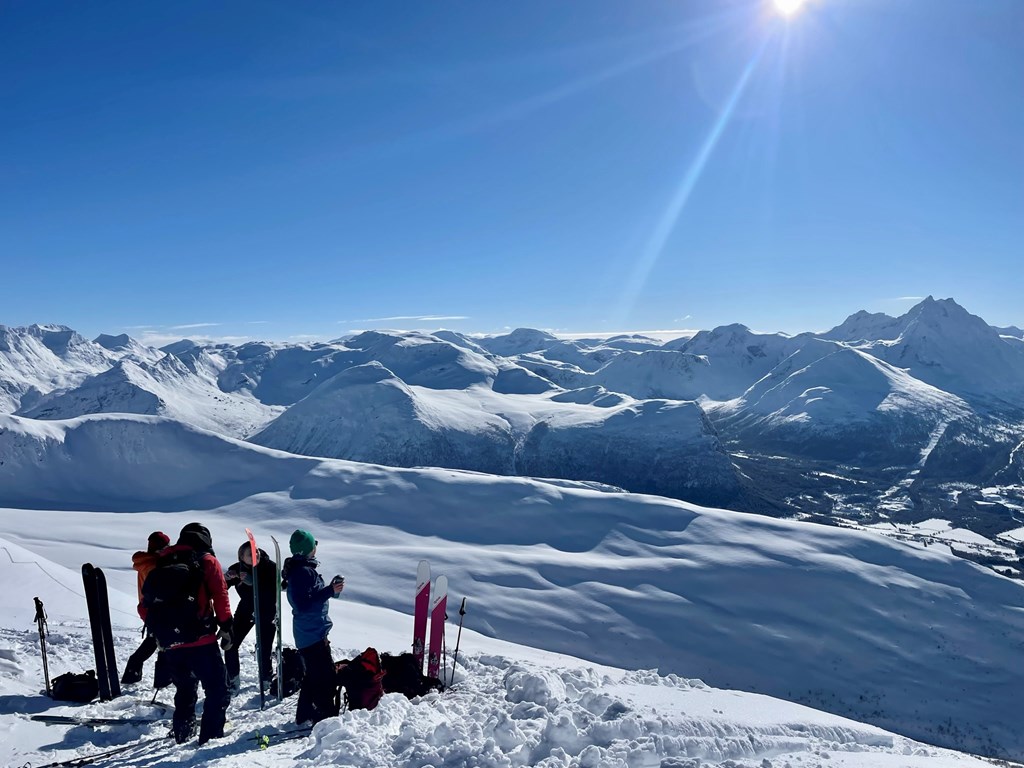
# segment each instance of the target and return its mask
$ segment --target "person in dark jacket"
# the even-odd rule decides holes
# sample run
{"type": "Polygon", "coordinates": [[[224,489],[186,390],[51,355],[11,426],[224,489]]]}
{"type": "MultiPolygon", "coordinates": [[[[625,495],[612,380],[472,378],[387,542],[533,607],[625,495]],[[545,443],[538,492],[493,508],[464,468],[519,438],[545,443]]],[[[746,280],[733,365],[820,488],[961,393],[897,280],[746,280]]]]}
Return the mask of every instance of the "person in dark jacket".
{"type": "MultiPolygon", "coordinates": [[[[144,618],[144,608],[142,604],[142,592],[145,579],[156,565],[159,552],[170,544],[170,539],[164,532],[155,531],[148,536],[147,550],[134,552],[132,559],[133,567],[137,574],[137,583],[139,600],[138,609],[140,616],[144,618]]],[[[120,683],[127,685],[139,682],[142,678],[144,664],[158,649],[156,638],[147,629],[142,642],[137,650],[130,656],[120,683]]],[[[161,653],[157,658],[155,688],[165,687],[171,683],[165,672],[166,666],[161,653]]]]}
{"type": "Polygon", "coordinates": [[[317,570],[319,563],[315,558],[317,542],[310,532],[301,529],[295,531],[290,538],[291,557],[286,561],[283,568],[288,600],[293,612],[293,632],[296,644],[305,663],[305,674],[301,684],[296,714],[296,723],[316,722],[338,714],[338,707],[335,699],[337,688],[334,664],[328,635],[333,625],[329,615],[329,599],[341,594],[345,581],[340,575],[335,578],[327,585],[317,570]]]}
{"type": "MultiPolygon", "coordinates": [[[[227,588],[235,587],[239,600],[233,615],[233,647],[224,653],[231,693],[237,693],[240,688],[240,665],[238,648],[255,624],[255,615],[251,545],[248,541],[238,548],[238,561],[229,567],[225,574],[227,588]]],[[[255,568],[257,593],[259,600],[260,626],[257,631],[260,654],[258,661],[261,685],[267,686],[272,676],[271,661],[276,631],[278,578],[276,562],[260,548],[257,552],[258,561],[255,568]]]]}
{"type": "Polygon", "coordinates": [[[177,544],[161,551],[158,565],[196,552],[203,576],[196,595],[199,617],[205,621],[197,639],[172,644],[164,650],[171,679],[176,688],[172,729],[175,741],[180,744],[189,740],[195,732],[195,708],[199,683],[203,686],[205,698],[199,733],[199,744],[223,736],[227,708],[230,698],[226,671],[220,648],[230,648],[232,643],[232,619],[228,594],[223,572],[212,548],[212,538],[208,529],[199,523],[189,523],[181,529],[177,544]]]}

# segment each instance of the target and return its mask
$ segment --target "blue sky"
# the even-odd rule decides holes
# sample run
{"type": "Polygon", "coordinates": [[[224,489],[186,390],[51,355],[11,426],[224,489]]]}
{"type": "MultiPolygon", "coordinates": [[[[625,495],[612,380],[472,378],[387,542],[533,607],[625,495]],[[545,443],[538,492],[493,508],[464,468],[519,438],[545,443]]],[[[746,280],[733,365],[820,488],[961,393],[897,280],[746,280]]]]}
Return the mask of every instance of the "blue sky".
{"type": "Polygon", "coordinates": [[[484,333],[522,325],[568,331],[695,328],[740,321],[757,329],[795,331],[830,327],[857,309],[902,313],[919,295],[951,296],[992,323],[1024,325],[1020,260],[1024,248],[1024,5],[1017,0],[811,0],[794,18],[782,19],[767,0],[434,2],[38,3],[26,0],[0,5],[0,274],[4,275],[0,323],[62,322],[87,333],[328,338],[365,327],[446,328],[484,333]]]}

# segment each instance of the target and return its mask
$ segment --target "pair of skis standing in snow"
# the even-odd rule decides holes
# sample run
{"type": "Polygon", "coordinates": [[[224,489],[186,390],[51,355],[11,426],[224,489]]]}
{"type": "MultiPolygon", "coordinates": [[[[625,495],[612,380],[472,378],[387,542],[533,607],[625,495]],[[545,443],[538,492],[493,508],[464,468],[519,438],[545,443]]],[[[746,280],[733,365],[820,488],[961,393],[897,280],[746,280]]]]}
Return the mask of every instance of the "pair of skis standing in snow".
{"type": "MultiPolygon", "coordinates": [[[[414,604],[413,654],[421,672],[424,658],[428,618],[430,622],[430,642],[427,657],[427,677],[440,679],[442,655],[444,655],[446,668],[446,650],[444,633],[447,616],[447,576],[439,575],[434,583],[432,599],[430,581],[431,575],[429,561],[421,560],[418,565],[414,604]]],[[[453,664],[450,685],[454,680],[455,667],[461,635],[462,623],[465,613],[466,598],[463,598],[460,610],[459,633],[453,658],[453,664]]]]}

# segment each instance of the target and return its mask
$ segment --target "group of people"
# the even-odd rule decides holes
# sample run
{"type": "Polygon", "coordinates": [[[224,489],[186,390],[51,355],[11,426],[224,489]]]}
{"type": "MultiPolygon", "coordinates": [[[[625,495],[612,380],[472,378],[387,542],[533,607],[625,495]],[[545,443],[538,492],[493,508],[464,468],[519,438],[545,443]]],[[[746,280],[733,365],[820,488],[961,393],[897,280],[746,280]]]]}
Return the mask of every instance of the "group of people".
{"type": "MultiPolygon", "coordinates": [[[[126,685],[141,680],[144,662],[156,652],[155,686],[175,685],[172,731],[176,741],[183,744],[195,734],[198,688],[202,684],[205,700],[198,734],[199,744],[224,736],[226,712],[232,694],[240,690],[240,665],[238,647],[255,625],[255,604],[258,596],[260,610],[258,634],[260,685],[266,687],[270,684],[272,651],[276,631],[278,576],[276,563],[261,549],[254,564],[249,542],[238,548],[238,560],[225,571],[216,557],[210,531],[200,523],[189,523],[182,528],[176,543],[171,545],[169,537],[160,531],[150,534],[147,549],[133,555],[133,566],[138,573],[139,613],[146,626],[144,641],[128,661],[122,680],[126,685]],[[183,587],[198,620],[189,625],[199,628],[170,642],[154,629],[157,610],[145,583],[159,566],[193,562],[198,577],[183,587]],[[227,589],[235,587],[239,602],[233,614],[227,589]]],[[[327,584],[318,571],[317,542],[310,532],[296,529],[289,540],[291,554],[282,567],[282,583],[292,610],[294,639],[306,666],[297,702],[296,723],[314,722],[337,714],[334,664],[328,636],[333,624],[329,616],[329,599],[343,592],[344,578],[337,576],[327,584]]]]}

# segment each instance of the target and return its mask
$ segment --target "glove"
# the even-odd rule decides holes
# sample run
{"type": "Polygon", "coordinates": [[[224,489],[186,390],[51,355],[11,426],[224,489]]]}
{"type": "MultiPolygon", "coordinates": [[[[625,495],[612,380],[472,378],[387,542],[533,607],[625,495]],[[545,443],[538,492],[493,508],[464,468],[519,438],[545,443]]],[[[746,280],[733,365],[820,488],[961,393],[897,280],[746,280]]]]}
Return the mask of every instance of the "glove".
{"type": "Polygon", "coordinates": [[[227,586],[230,587],[238,583],[241,579],[238,569],[232,566],[225,572],[225,581],[227,586]]]}
{"type": "Polygon", "coordinates": [[[233,620],[229,618],[219,624],[217,635],[220,642],[220,646],[222,650],[227,651],[231,650],[234,645],[233,630],[233,620]]]}

